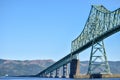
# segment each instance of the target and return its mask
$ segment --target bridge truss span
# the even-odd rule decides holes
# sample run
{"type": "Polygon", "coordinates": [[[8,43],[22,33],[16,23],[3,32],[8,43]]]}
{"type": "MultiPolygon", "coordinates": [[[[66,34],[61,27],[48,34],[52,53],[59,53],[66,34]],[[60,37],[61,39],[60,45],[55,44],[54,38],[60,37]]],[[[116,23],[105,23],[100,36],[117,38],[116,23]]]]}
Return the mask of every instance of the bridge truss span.
{"type": "MultiPolygon", "coordinates": [[[[92,5],[92,7],[90,11],[90,13],[87,20],[83,30],[79,36],[74,40],[72,41],[71,46],[71,52],[67,55],[55,63],[39,73],[34,76],[39,76],[44,77],[49,74],[49,75],[53,74],[51,73],[56,70],[56,74],[58,75],[59,68],[63,66],[63,71],[66,71],[67,69],[67,67],[64,67],[69,63],[73,64],[74,63],[79,63],[73,59],[77,59],[77,55],[81,52],[97,43],[98,43],[104,39],[119,31],[120,31],[120,8],[114,11],[110,11],[105,8],[104,6],[100,5],[92,5]]],[[[76,69],[78,68],[73,67],[76,69]]],[[[79,65],[74,65],[77,66],[79,65]]],[[[72,71],[74,72],[73,69],[72,71]]],[[[105,51],[104,49],[103,51],[105,51]]],[[[65,76],[64,74],[63,76],[65,76]]]]}
{"type": "Polygon", "coordinates": [[[72,41],[71,46],[71,52],[74,52],[75,51],[89,42],[93,40],[99,36],[103,35],[105,33],[110,30],[111,30],[117,26],[118,25],[120,25],[120,8],[116,10],[111,12],[106,9],[106,8],[101,5],[100,6],[92,5],[92,6],[88,19],[82,32],[76,39],[72,41]]]}

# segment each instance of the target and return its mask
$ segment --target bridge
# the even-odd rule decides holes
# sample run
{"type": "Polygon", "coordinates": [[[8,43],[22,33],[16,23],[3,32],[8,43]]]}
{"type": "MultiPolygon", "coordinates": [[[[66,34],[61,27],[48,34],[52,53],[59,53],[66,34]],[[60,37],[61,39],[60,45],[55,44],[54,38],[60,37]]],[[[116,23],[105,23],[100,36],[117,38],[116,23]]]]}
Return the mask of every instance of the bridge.
{"type": "Polygon", "coordinates": [[[103,40],[108,37],[120,31],[120,8],[114,11],[110,11],[105,8],[104,6],[100,5],[92,5],[89,15],[83,30],[79,36],[74,40],[72,41],[71,46],[71,52],[67,55],[55,63],[39,73],[34,76],[39,77],[54,77],[58,78],[60,77],[67,78],[84,77],[89,76],[90,78],[92,74],[92,77],[96,76],[100,76],[102,74],[109,75],[113,74],[110,71],[109,65],[107,59],[107,57],[105,49],[103,40]],[[90,47],[91,47],[92,47],[91,52],[89,63],[88,72],[87,71],[86,76],[80,76],[80,62],[78,58],[77,58],[79,54],[80,53],[90,47]],[[61,70],[63,71],[60,71],[61,70]],[[60,73],[61,72],[63,73],[60,73]],[[100,75],[97,75],[98,74],[100,75]]]}

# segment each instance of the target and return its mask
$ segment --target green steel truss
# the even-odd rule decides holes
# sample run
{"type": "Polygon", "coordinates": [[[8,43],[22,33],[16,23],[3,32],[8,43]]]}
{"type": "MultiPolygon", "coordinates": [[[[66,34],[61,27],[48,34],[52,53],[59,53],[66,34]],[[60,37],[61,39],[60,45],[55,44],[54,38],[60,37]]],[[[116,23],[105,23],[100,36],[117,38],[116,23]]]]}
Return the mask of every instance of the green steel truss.
{"type": "MultiPolygon", "coordinates": [[[[118,33],[116,32],[120,31],[120,8],[114,11],[110,11],[106,9],[106,8],[101,5],[92,5],[92,7],[89,15],[83,30],[79,36],[74,40],[72,41],[71,46],[71,52],[67,55],[58,61],[54,64],[50,66],[44,70],[34,76],[44,76],[57,69],[70,62],[71,62],[72,59],[76,58],[77,54],[78,54],[88,48],[94,45],[95,44],[97,44],[104,39],[112,35],[113,34],[118,33]]],[[[108,67],[108,68],[104,69],[107,71],[108,74],[110,72],[109,68],[108,63],[106,57],[106,53],[105,53],[103,58],[105,59],[104,62],[105,63],[107,64],[106,67],[108,67]]],[[[90,71],[91,67],[89,67],[89,69],[90,71]]],[[[89,71],[88,71],[88,73],[92,73],[89,71]]],[[[95,58],[99,58],[101,57],[97,57],[95,58]]],[[[91,61],[90,65],[92,63],[91,61]]]]}
{"type": "Polygon", "coordinates": [[[71,46],[71,52],[74,52],[75,51],[86,44],[92,40],[93,40],[99,36],[112,29],[118,25],[120,25],[120,8],[116,10],[111,12],[112,11],[109,11],[101,5],[97,6],[96,5],[92,5],[92,7],[87,21],[82,32],[76,39],[72,41],[71,46]]]}
{"type": "Polygon", "coordinates": [[[97,44],[92,45],[91,53],[89,62],[88,73],[86,74],[99,74],[97,73],[102,74],[111,74],[107,59],[106,53],[103,41],[99,42],[95,43],[97,44]]]}
{"type": "MultiPolygon", "coordinates": [[[[104,7],[101,5],[98,6],[94,5],[93,5],[90,12],[88,19],[82,32],[73,42],[72,40],[71,48],[72,46],[71,52],[74,52],[75,51],[86,44],[92,40],[93,42],[91,43],[95,43],[94,40],[94,39],[108,31],[114,28],[115,26],[120,24],[120,8],[112,12],[108,10],[104,7]]],[[[102,44],[99,43],[101,42],[97,42],[94,46],[93,44],[92,47],[90,59],[89,63],[88,74],[100,73],[104,73],[108,74],[110,73],[110,69],[108,64],[107,57],[106,55],[104,45],[102,40],[102,44]],[[99,50],[103,55],[101,56],[97,55],[99,56],[93,56],[97,53],[95,52],[94,51],[95,48],[95,51],[99,50]],[[99,59],[102,61],[99,64],[95,62],[99,59]],[[96,44],[97,46],[99,45],[100,47],[96,49],[96,44]],[[95,58],[94,60],[92,59],[95,58]]]]}

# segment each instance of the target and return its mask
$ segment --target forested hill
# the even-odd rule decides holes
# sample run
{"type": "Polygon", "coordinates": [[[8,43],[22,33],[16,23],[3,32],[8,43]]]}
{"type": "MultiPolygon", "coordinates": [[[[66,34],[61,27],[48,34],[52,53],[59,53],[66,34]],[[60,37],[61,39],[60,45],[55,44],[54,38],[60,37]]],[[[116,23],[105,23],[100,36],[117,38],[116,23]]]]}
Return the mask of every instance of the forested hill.
{"type": "MultiPolygon", "coordinates": [[[[9,76],[13,76],[28,75],[34,75],[38,73],[47,67],[53,64],[55,61],[51,60],[27,60],[23,61],[17,60],[6,60],[0,59],[0,76],[4,76],[8,74],[9,76]]],[[[110,69],[111,67],[111,72],[115,74],[120,74],[120,61],[109,61],[110,69]]],[[[88,67],[88,61],[81,61],[80,64],[80,70],[81,74],[83,74],[87,73],[88,67]]]]}
{"type": "MultiPolygon", "coordinates": [[[[112,74],[120,74],[120,61],[108,61],[110,68],[112,74]]],[[[80,64],[80,72],[83,74],[87,73],[88,67],[88,63],[90,62],[86,61],[81,61],[80,64]]]]}
{"type": "Polygon", "coordinates": [[[34,75],[38,73],[42,70],[54,63],[54,61],[52,60],[27,60],[23,61],[17,60],[6,60],[0,59],[0,76],[8,75],[11,76],[28,75],[34,75]]]}

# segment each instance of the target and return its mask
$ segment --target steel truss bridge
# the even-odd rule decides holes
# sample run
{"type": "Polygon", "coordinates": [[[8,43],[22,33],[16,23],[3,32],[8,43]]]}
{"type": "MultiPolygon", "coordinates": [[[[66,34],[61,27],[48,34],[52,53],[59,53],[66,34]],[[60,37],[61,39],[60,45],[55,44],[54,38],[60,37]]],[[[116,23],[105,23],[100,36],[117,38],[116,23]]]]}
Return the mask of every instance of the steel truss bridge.
{"type": "Polygon", "coordinates": [[[107,58],[103,41],[106,38],[120,31],[120,8],[114,11],[110,11],[105,8],[104,6],[100,5],[92,5],[89,15],[83,30],[81,33],[76,39],[72,41],[71,46],[71,52],[67,55],[52,65],[47,68],[36,75],[34,76],[41,77],[53,77],[53,74],[55,74],[54,78],[55,77],[60,77],[60,68],[63,67],[62,70],[62,77],[71,77],[71,79],[75,75],[79,74],[79,60],[77,58],[78,54],[90,47],[92,46],[90,59],[89,64],[89,66],[87,74],[95,74],[99,73],[104,74],[111,74],[109,66],[107,59],[107,58]],[[69,68],[70,73],[68,75],[68,63],[70,63],[70,70],[69,68]],[[100,61],[99,63],[97,62],[98,60],[100,61]],[[99,55],[98,53],[99,50],[99,55]]]}

